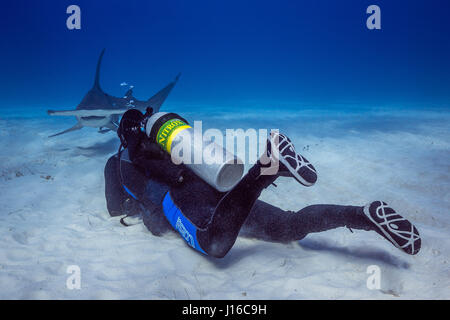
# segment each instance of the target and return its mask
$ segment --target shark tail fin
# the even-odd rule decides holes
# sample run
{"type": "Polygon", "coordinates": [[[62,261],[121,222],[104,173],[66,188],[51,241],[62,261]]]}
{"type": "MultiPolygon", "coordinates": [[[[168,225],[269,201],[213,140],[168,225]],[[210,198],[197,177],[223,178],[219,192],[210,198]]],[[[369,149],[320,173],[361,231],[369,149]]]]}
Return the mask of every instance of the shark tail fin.
{"type": "Polygon", "coordinates": [[[153,96],[148,100],[148,103],[151,108],[153,108],[153,112],[158,112],[161,106],[177,82],[179,78],[181,75],[181,73],[179,73],[174,80],[174,81],[171,82],[165,87],[159,91],[153,96]]]}
{"type": "Polygon", "coordinates": [[[100,89],[100,82],[99,84],[100,76],[100,71],[102,59],[105,51],[105,49],[103,49],[100,54],[97,64],[95,76],[94,88],[96,88],[100,89]]]}
{"type": "Polygon", "coordinates": [[[53,137],[67,133],[73,131],[78,130],[82,128],[82,125],[79,123],[76,124],[76,125],[68,129],[63,131],[49,136],[50,137],[48,138],[53,137]]]}

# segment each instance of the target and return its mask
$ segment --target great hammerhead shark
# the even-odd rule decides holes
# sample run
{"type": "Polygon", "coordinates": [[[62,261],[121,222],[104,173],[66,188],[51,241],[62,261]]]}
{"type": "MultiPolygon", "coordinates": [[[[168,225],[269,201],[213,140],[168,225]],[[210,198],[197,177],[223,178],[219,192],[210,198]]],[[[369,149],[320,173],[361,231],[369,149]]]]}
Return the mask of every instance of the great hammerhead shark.
{"type": "Polygon", "coordinates": [[[149,99],[145,101],[141,101],[133,97],[131,87],[122,98],[112,96],[102,91],[99,81],[100,68],[102,59],[105,49],[103,49],[98,59],[94,83],[93,87],[89,90],[75,110],[60,111],[48,110],[47,113],[53,116],[75,116],[77,119],[77,124],[71,128],[50,136],[51,137],[80,129],[85,126],[99,128],[99,133],[104,133],[113,130],[117,130],[120,115],[132,108],[138,109],[144,112],[149,108],[153,108],[153,112],[158,112],[161,106],[180,77],[179,73],[175,79],[149,99]]]}

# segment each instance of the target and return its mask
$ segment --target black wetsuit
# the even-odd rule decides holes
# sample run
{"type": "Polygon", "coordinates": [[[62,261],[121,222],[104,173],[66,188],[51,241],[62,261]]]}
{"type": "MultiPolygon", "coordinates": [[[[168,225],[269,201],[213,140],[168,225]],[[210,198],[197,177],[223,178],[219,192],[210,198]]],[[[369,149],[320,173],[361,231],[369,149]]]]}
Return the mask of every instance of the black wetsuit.
{"type": "Polygon", "coordinates": [[[126,156],[122,156],[120,170],[118,155],[111,156],[105,167],[105,189],[108,211],[112,216],[141,213],[146,227],[155,235],[161,235],[170,230],[176,229],[190,245],[199,251],[215,257],[224,257],[233,246],[238,235],[276,242],[289,242],[301,239],[309,233],[318,232],[344,226],[356,229],[373,230],[374,226],[363,214],[363,206],[315,205],[306,207],[297,212],[286,211],[258,199],[262,191],[276,180],[278,176],[260,176],[260,166],[256,163],[234,188],[226,193],[218,192],[183,165],[174,165],[168,155],[155,149],[144,147],[135,149],[129,156],[132,160],[128,160],[126,156]],[[169,222],[173,214],[177,214],[178,220],[169,222]]]}

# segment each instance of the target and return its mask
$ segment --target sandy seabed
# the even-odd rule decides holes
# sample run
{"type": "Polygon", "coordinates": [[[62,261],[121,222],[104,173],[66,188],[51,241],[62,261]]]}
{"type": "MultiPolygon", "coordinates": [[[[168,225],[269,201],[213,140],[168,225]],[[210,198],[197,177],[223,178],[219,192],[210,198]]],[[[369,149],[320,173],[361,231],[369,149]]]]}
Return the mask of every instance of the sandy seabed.
{"type": "Polygon", "coordinates": [[[318,170],[318,183],[310,188],[300,186],[292,179],[282,178],[263,192],[261,198],[284,209],[296,211],[307,205],[320,203],[363,205],[373,200],[384,200],[416,225],[422,236],[422,250],[415,256],[407,256],[375,233],[341,228],[318,234],[311,234],[302,240],[287,245],[240,238],[225,259],[215,259],[206,257],[189,248],[177,234],[155,237],[141,224],[126,228],[108,214],[104,195],[103,168],[109,156],[117,150],[119,142],[115,133],[99,134],[92,127],[53,138],[47,136],[74,125],[74,118],[50,118],[43,113],[38,116],[17,117],[12,114],[0,119],[0,299],[450,299],[450,112],[418,110],[411,111],[321,112],[312,110],[246,113],[245,120],[240,114],[229,112],[188,112],[178,109],[189,120],[204,120],[205,127],[226,128],[278,128],[290,136],[298,150],[308,158],[318,170]],[[381,290],[368,290],[366,283],[368,277],[367,268],[376,264],[381,270],[381,290]],[[69,290],[66,285],[70,265],[78,265],[81,271],[81,289],[69,290]]]}

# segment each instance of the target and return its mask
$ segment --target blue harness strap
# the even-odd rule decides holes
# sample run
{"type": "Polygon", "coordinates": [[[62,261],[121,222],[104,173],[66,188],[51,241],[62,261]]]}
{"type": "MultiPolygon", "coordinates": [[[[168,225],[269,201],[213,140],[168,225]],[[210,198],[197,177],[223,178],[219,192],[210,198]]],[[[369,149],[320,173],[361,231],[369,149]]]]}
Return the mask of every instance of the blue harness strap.
{"type": "Polygon", "coordinates": [[[130,195],[136,200],[138,200],[136,196],[123,184],[124,185],[122,185],[126,192],[130,195]]]}
{"type": "Polygon", "coordinates": [[[167,219],[174,229],[178,231],[185,241],[192,247],[203,254],[207,254],[200,246],[197,240],[196,235],[197,228],[184,216],[180,209],[176,206],[171,197],[169,192],[167,192],[164,198],[162,203],[163,211],[167,219]]]}

